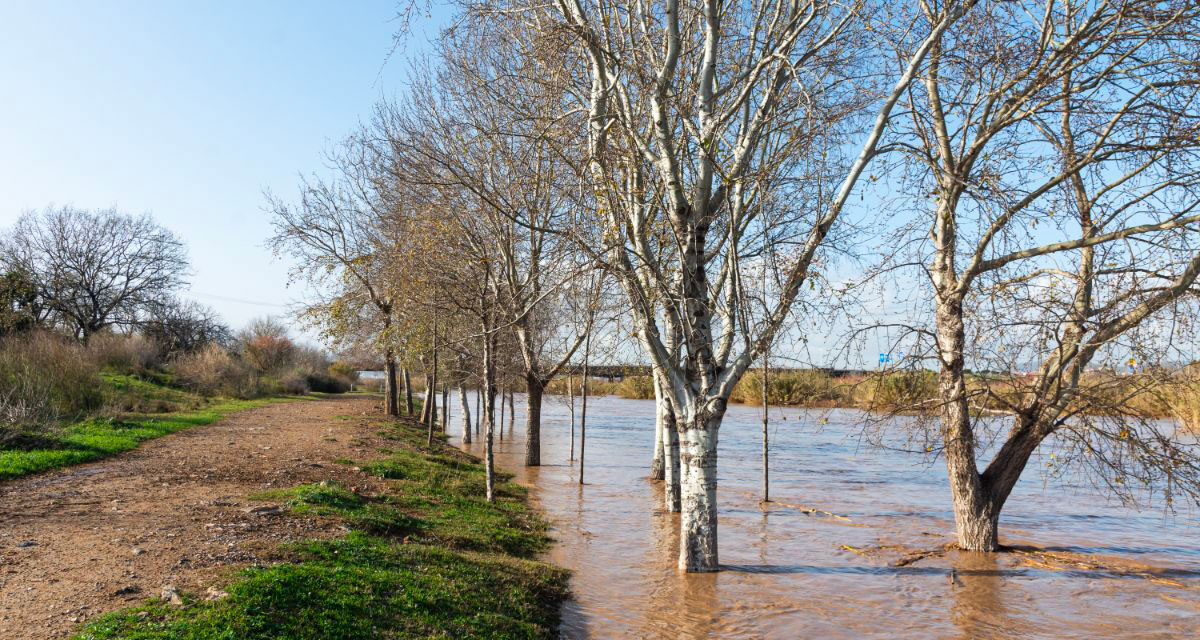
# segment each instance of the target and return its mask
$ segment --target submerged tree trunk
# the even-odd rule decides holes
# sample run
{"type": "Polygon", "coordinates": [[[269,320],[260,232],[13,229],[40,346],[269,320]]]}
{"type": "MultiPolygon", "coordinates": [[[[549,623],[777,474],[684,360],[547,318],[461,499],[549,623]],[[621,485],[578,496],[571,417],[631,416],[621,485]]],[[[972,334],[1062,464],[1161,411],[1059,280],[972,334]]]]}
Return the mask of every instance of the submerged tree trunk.
{"type": "Polygon", "coordinates": [[[679,421],[683,428],[680,434],[681,446],[680,457],[681,477],[681,531],[679,569],[688,572],[705,572],[716,571],[719,567],[717,526],[718,522],[716,500],[717,476],[717,433],[722,419],[722,415],[706,415],[694,408],[692,413],[704,416],[692,422],[679,421]]]}
{"type": "Polygon", "coordinates": [[[540,437],[541,415],[544,387],[543,381],[536,375],[528,373],[526,377],[527,391],[527,432],[525,466],[540,466],[540,437]]]}
{"type": "Polygon", "coordinates": [[[575,429],[576,425],[575,408],[575,400],[573,382],[573,376],[568,375],[567,384],[569,399],[570,427],[570,441],[569,460],[574,462],[575,444],[575,429]]]}
{"type": "Polygon", "coordinates": [[[410,373],[406,367],[403,371],[403,375],[405,398],[406,415],[411,416],[414,411],[414,403],[413,396],[410,373]]]}
{"type": "Polygon", "coordinates": [[[590,343],[590,331],[586,340],[583,367],[583,376],[581,388],[581,416],[580,420],[579,477],[579,485],[584,484],[584,458],[586,438],[586,421],[588,390],[590,343]]]}
{"type": "Polygon", "coordinates": [[[998,510],[993,509],[993,503],[983,483],[976,464],[974,436],[969,414],[963,353],[965,334],[961,299],[955,296],[938,301],[936,319],[938,326],[937,340],[940,360],[939,392],[942,403],[942,429],[944,436],[944,451],[952,497],[959,548],[970,551],[995,551],[998,547],[998,510]]]}
{"type": "Polygon", "coordinates": [[[395,417],[399,415],[396,364],[393,351],[390,349],[385,350],[385,412],[387,416],[395,417]]]}
{"type": "MultiPolygon", "coordinates": [[[[504,412],[505,392],[503,388],[499,388],[500,401],[499,412],[499,420],[497,426],[499,437],[499,441],[503,443],[505,430],[504,427],[504,412]]],[[[495,421],[495,416],[494,397],[497,393],[493,391],[493,405],[491,418],[495,421]]]]}
{"type": "Polygon", "coordinates": [[[769,415],[769,370],[768,353],[764,350],[763,365],[762,401],[763,406],[762,415],[762,502],[769,502],[769,437],[768,433],[769,415]]]}
{"type": "Polygon", "coordinates": [[[678,514],[681,510],[681,487],[680,444],[679,433],[676,422],[676,415],[669,402],[665,406],[663,433],[665,439],[664,446],[664,508],[669,512],[678,514]]]}
{"type": "Polygon", "coordinates": [[[480,423],[482,419],[481,401],[483,393],[482,385],[476,391],[474,425],[475,434],[479,436],[480,430],[480,423]]]}
{"type": "Polygon", "coordinates": [[[510,436],[514,433],[515,425],[515,391],[509,388],[508,395],[509,417],[509,428],[510,436]]]}
{"type": "Polygon", "coordinates": [[[681,478],[680,459],[680,442],[675,413],[660,376],[656,373],[654,377],[656,392],[662,399],[661,403],[656,404],[656,420],[661,426],[660,437],[662,441],[663,457],[664,507],[669,513],[678,513],[681,509],[680,482],[681,478]]]}
{"type": "Polygon", "coordinates": [[[664,435],[664,405],[666,401],[661,387],[658,383],[658,375],[653,376],[655,400],[655,433],[650,471],[650,480],[655,481],[661,481],[665,478],[664,461],[665,440],[664,435]]]}
{"type": "Polygon", "coordinates": [[[462,413],[462,422],[463,430],[462,439],[464,444],[472,444],[472,421],[470,408],[466,393],[465,387],[461,385],[457,387],[462,413]]]}

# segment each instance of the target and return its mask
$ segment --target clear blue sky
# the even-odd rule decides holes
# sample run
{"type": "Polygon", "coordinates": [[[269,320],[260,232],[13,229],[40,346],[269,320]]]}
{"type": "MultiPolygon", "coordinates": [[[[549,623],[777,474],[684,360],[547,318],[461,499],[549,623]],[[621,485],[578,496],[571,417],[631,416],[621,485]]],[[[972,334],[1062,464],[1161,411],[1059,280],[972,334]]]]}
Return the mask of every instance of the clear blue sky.
{"type": "MultiPolygon", "coordinates": [[[[295,193],[298,172],[322,172],[321,150],[352,130],[379,98],[402,91],[408,64],[401,54],[385,64],[395,33],[396,0],[207,2],[109,0],[105,2],[4,1],[0,9],[0,197],[0,227],[9,227],[24,210],[67,204],[90,209],[115,205],[132,213],[148,212],[186,241],[194,269],[190,296],[215,308],[236,328],[254,316],[281,313],[304,292],[287,286],[287,263],[274,259],[263,245],[271,230],[262,195],[264,188],[289,198],[295,193]]],[[[402,54],[418,52],[435,29],[435,21],[419,20],[402,54]]]]}

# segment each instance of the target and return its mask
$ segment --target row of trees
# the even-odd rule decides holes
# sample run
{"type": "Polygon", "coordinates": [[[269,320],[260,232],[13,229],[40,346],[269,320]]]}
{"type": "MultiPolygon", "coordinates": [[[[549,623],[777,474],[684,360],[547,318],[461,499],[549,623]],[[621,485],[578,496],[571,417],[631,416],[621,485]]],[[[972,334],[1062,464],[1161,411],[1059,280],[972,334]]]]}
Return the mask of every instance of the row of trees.
{"type": "MultiPolygon", "coordinates": [[[[1199,460],[1191,441],[1155,423],[1130,424],[1117,405],[1098,412],[1088,370],[1124,358],[1180,360],[1200,268],[1197,149],[1200,144],[1200,9],[1191,3],[1121,0],[856,2],[671,0],[653,5],[596,0],[528,4],[520,0],[465,1],[404,97],[378,105],[370,122],[329,154],[335,174],[305,181],[297,201],[272,198],[278,252],[301,256],[298,273],[325,293],[306,313],[332,342],[378,352],[394,391],[399,366],[482,388],[489,468],[497,379],[505,358],[515,360],[528,393],[527,464],[540,464],[540,408],[545,385],[587,355],[590,334],[633,338],[653,370],[658,412],[654,470],[664,478],[666,509],[681,513],[681,570],[718,569],[716,485],[718,432],[733,388],[785,332],[820,334],[842,316],[847,354],[871,331],[893,326],[907,366],[937,372],[938,402],[923,407],[923,452],[946,457],[961,548],[995,551],[1000,510],[1034,450],[1052,436],[1071,446],[1075,459],[1131,500],[1152,491],[1196,498],[1199,460]],[[884,320],[865,305],[882,282],[912,309],[884,320]],[[999,441],[995,458],[980,471],[980,442],[999,441]],[[981,395],[1008,408],[1001,418],[982,408],[981,395]],[[970,369],[1004,372],[980,381],[970,369]]],[[[388,392],[387,412],[399,414],[399,402],[388,392]]]]}

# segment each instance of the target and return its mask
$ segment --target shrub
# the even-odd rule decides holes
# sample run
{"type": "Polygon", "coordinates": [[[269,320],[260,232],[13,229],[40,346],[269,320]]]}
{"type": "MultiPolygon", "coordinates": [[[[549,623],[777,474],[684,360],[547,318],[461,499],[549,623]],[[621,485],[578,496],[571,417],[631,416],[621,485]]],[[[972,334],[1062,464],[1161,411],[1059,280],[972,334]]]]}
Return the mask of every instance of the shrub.
{"type": "MultiPolygon", "coordinates": [[[[808,369],[804,370],[791,370],[771,371],[769,377],[768,401],[772,404],[800,406],[827,405],[841,401],[844,395],[829,374],[819,370],[808,369]]],[[[758,369],[750,372],[737,384],[730,401],[749,404],[762,404],[762,371],[758,369]]]]}
{"type": "Polygon", "coordinates": [[[188,388],[206,396],[225,395],[246,398],[262,395],[263,384],[249,367],[218,345],[211,344],[193,353],[183,355],[176,359],[173,367],[178,381],[188,388]]]}
{"type": "Polygon", "coordinates": [[[324,372],[314,372],[306,375],[305,379],[309,390],[317,392],[328,393],[344,393],[349,391],[352,383],[348,378],[324,372]]]}
{"type": "Polygon", "coordinates": [[[875,378],[871,404],[877,408],[916,409],[920,405],[937,397],[937,375],[930,370],[907,371],[891,372],[875,378]]]}
{"type": "Polygon", "coordinates": [[[261,373],[277,373],[295,363],[298,348],[287,335],[287,328],[277,320],[268,317],[252,321],[238,336],[238,345],[244,360],[261,373]]]}
{"type": "Polygon", "coordinates": [[[655,393],[653,381],[653,376],[627,376],[619,385],[619,395],[625,398],[636,399],[655,399],[655,393]]]}
{"type": "Polygon", "coordinates": [[[310,389],[308,382],[308,374],[297,369],[289,372],[280,379],[280,382],[283,392],[292,395],[301,395],[307,393],[310,389]]]}
{"type": "Polygon", "coordinates": [[[27,432],[52,427],[58,420],[74,418],[103,407],[104,398],[99,383],[98,368],[87,352],[74,341],[46,332],[34,332],[0,340],[0,426],[1,438],[9,439],[27,432]]]}
{"type": "Polygon", "coordinates": [[[98,366],[126,373],[141,373],[161,365],[159,346],[151,339],[139,334],[120,334],[108,331],[90,335],[86,347],[87,351],[98,366]]]}

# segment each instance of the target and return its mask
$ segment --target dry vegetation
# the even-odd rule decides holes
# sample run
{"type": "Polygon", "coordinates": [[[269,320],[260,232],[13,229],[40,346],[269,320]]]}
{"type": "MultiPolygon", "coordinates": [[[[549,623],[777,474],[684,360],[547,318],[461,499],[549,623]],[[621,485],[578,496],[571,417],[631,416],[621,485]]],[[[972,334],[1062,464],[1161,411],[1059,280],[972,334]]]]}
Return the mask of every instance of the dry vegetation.
{"type": "MultiPolygon", "coordinates": [[[[140,334],[96,333],[85,342],[47,330],[33,330],[0,338],[0,446],[21,448],[23,442],[43,442],[69,424],[89,418],[129,413],[163,413],[188,408],[199,400],[218,397],[243,400],[282,394],[301,394],[311,391],[339,393],[349,390],[356,373],[344,364],[330,362],[320,351],[295,345],[280,333],[272,342],[274,351],[269,361],[247,355],[257,345],[261,346],[262,327],[253,328],[227,346],[211,342],[195,350],[168,357],[159,343],[140,334]]],[[[273,330],[279,326],[272,323],[258,323],[273,330]]]]}

